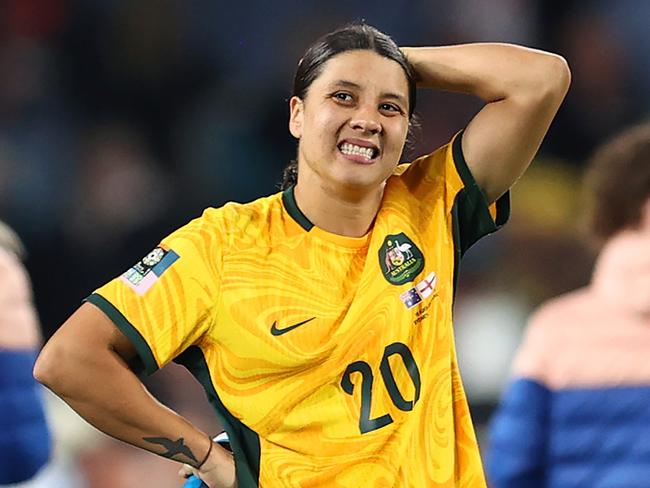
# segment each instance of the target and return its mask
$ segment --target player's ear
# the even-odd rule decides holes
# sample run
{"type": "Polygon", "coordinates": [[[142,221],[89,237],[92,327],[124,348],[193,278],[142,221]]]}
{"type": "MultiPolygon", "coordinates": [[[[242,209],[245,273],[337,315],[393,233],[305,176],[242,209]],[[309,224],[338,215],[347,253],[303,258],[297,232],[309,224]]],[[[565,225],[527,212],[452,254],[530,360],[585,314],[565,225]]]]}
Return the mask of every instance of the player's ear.
{"type": "Polygon", "coordinates": [[[289,102],[290,114],[289,125],[289,129],[291,133],[296,139],[300,139],[302,132],[303,123],[304,105],[303,101],[297,96],[292,96],[289,102]]]}

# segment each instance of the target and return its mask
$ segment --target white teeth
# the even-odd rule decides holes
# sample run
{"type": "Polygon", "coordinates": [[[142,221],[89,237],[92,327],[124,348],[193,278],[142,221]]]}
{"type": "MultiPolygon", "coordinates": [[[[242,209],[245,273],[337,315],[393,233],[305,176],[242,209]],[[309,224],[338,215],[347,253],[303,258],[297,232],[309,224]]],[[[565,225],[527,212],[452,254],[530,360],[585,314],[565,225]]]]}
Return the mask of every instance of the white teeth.
{"type": "Polygon", "coordinates": [[[364,157],[368,160],[372,159],[375,152],[374,148],[367,147],[363,147],[359,146],[349,143],[343,143],[340,149],[342,153],[349,155],[360,155],[364,157]]]}

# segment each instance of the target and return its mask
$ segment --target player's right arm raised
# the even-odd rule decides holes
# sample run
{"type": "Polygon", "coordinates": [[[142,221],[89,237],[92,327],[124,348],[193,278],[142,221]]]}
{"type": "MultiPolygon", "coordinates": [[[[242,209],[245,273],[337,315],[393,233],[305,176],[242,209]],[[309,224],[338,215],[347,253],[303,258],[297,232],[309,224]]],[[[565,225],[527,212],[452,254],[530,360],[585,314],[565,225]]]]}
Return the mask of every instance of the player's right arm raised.
{"type": "Polygon", "coordinates": [[[209,437],[179,415],[156,400],[126,364],[136,356],[136,351],[129,340],[101,310],[89,303],[85,303],[64,323],[45,346],[37,360],[34,370],[35,378],[62,398],[77,412],[95,427],[116,438],[168,458],[196,467],[201,465],[200,476],[211,487],[232,487],[236,485],[234,463],[231,454],[217,445],[213,446],[207,459],[203,462],[210,447],[209,437]]]}

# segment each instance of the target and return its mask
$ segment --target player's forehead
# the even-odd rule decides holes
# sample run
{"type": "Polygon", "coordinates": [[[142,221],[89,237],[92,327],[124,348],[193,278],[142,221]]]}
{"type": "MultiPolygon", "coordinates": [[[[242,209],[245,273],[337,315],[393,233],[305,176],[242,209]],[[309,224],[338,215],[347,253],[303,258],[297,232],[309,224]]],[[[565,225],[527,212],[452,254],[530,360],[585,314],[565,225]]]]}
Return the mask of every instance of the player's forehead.
{"type": "Polygon", "coordinates": [[[370,50],[350,50],[333,56],[323,64],[320,74],[314,81],[314,88],[328,90],[339,86],[354,89],[373,91],[379,93],[389,93],[394,94],[408,101],[408,83],[405,72],[399,63],[370,50]]]}

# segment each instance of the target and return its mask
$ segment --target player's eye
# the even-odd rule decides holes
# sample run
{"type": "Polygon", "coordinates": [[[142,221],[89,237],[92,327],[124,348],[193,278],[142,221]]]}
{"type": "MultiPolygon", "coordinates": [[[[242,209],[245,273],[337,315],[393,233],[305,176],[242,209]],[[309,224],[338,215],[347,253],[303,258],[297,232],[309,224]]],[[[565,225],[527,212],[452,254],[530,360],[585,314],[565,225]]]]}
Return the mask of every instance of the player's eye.
{"type": "Polygon", "coordinates": [[[353,102],[353,98],[351,94],[346,92],[336,92],[331,95],[335,100],[346,103],[353,102]]]}
{"type": "Polygon", "coordinates": [[[399,113],[403,113],[403,110],[398,105],[391,103],[387,103],[387,102],[379,105],[379,109],[382,111],[388,112],[399,113]]]}

